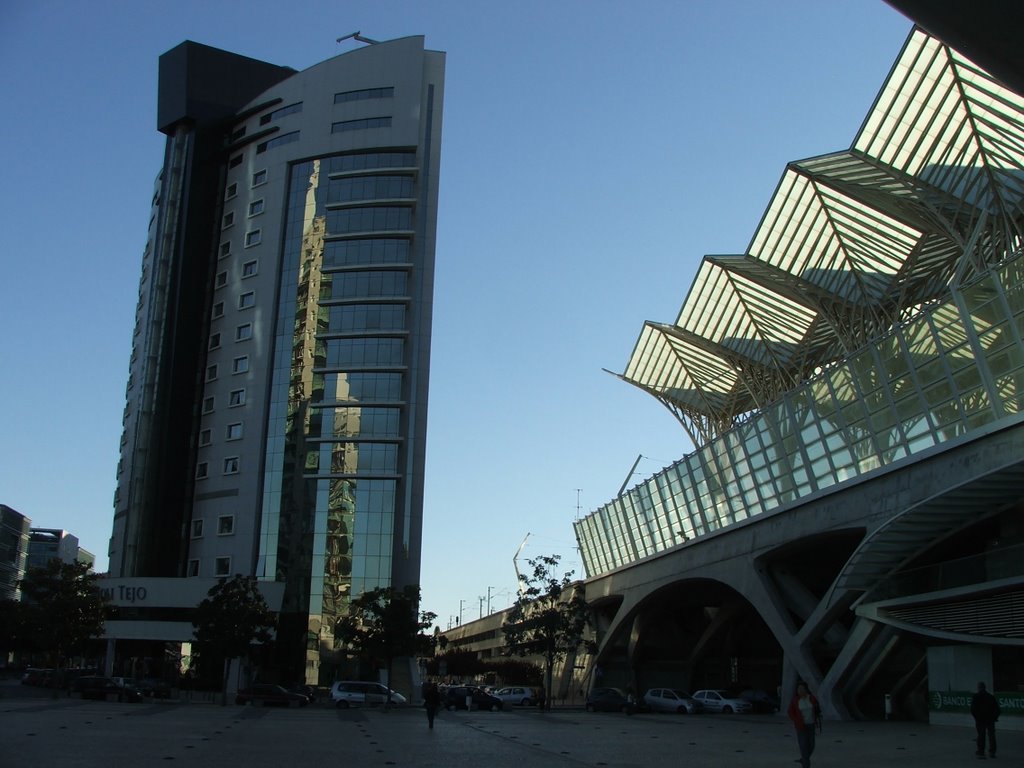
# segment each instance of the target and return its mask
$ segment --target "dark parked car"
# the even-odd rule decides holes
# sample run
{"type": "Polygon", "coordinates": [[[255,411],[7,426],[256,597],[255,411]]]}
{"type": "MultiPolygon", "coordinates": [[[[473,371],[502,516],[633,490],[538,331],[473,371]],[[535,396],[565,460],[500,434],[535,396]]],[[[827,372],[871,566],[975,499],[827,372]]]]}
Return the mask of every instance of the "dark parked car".
{"type": "Polygon", "coordinates": [[[138,687],[144,696],[154,698],[165,699],[169,699],[172,693],[171,686],[163,680],[157,679],[145,679],[138,682],[138,687]]]}
{"type": "Polygon", "coordinates": [[[30,686],[51,687],[54,675],[54,670],[50,669],[34,668],[27,668],[21,678],[21,684],[30,686]]]}
{"type": "Polygon", "coordinates": [[[617,688],[594,688],[588,696],[585,707],[589,712],[600,711],[631,712],[632,705],[624,692],[617,688]]]}
{"type": "Polygon", "coordinates": [[[249,687],[239,690],[236,695],[236,704],[242,705],[251,703],[258,706],[282,706],[287,707],[296,706],[305,707],[308,703],[307,698],[302,694],[291,692],[279,685],[271,684],[255,684],[249,687]]]}
{"type": "Polygon", "coordinates": [[[467,709],[467,693],[471,698],[471,707],[477,709],[495,711],[503,709],[503,701],[495,696],[490,694],[475,686],[451,686],[442,691],[442,703],[449,710],[467,709]]]}
{"type": "Polygon", "coordinates": [[[79,693],[82,699],[106,700],[113,699],[121,702],[125,701],[134,703],[142,701],[143,697],[141,691],[130,685],[122,685],[112,678],[103,676],[82,676],[73,681],[70,691],[79,693]]]}
{"type": "Polygon", "coordinates": [[[747,689],[740,692],[740,696],[751,703],[754,712],[771,713],[779,711],[779,699],[775,696],[761,689],[747,689]]]}
{"type": "Polygon", "coordinates": [[[289,687],[288,690],[293,693],[297,693],[305,697],[308,703],[313,703],[315,700],[315,694],[316,692],[314,687],[310,685],[298,685],[289,687]]]}

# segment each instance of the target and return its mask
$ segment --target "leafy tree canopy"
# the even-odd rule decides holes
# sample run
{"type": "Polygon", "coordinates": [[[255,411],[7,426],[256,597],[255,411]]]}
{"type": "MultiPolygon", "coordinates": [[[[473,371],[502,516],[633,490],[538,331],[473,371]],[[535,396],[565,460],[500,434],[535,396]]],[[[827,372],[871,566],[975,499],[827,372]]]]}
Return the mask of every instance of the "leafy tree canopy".
{"type": "Polygon", "coordinates": [[[334,632],[338,644],[347,647],[350,652],[371,662],[386,664],[396,658],[430,652],[434,639],[424,633],[436,619],[435,613],[419,611],[420,590],[418,585],[409,585],[401,589],[383,587],[368,591],[351,601],[348,613],[337,621],[334,632]]]}
{"type": "Polygon", "coordinates": [[[19,584],[22,594],[21,605],[9,606],[9,612],[16,624],[11,637],[20,649],[46,653],[58,667],[66,657],[81,650],[88,640],[102,635],[104,622],[109,612],[108,602],[98,584],[98,576],[92,572],[89,564],[78,562],[66,563],[53,558],[46,565],[29,569],[19,584]]]}
{"type": "Polygon", "coordinates": [[[536,655],[544,659],[546,686],[550,690],[554,663],[570,653],[591,645],[584,636],[591,619],[591,612],[586,602],[583,584],[573,580],[571,570],[558,577],[557,570],[560,559],[558,555],[538,557],[527,561],[532,571],[522,578],[523,588],[503,624],[506,652],[521,656],[536,655]]]}
{"type": "Polygon", "coordinates": [[[208,650],[227,659],[239,658],[247,654],[251,645],[255,643],[266,643],[271,640],[276,623],[275,618],[260,591],[255,577],[238,574],[217,584],[210,589],[207,597],[198,605],[193,622],[195,639],[201,650],[208,650]]]}

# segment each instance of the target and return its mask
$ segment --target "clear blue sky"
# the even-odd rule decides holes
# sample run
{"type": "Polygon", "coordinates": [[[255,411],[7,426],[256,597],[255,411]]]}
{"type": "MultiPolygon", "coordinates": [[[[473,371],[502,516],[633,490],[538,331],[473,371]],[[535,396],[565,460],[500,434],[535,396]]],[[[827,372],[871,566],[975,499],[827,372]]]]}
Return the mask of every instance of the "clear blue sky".
{"type": "Polygon", "coordinates": [[[623,371],[644,320],[674,321],[703,254],[743,252],[788,161],[848,148],[912,25],[881,0],[560,1],[398,0],[270,2],[5,0],[0,6],[0,99],[5,111],[0,143],[0,436],[0,500],[31,518],[35,526],[64,528],[76,534],[104,571],[134,309],[153,181],[161,163],[164,137],[155,130],[157,57],[186,38],[299,70],[351,48],[334,40],[356,30],[376,40],[423,33],[430,48],[447,52],[422,580],[425,609],[438,613],[438,624],[475,618],[490,587],[492,608],[506,607],[516,586],[512,557],[529,532],[521,559],[559,553],[566,568],[581,573],[571,522],[613,498],[640,453],[635,483],[693,449],[671,414],[651,398],[601,370],[623,371]]]}

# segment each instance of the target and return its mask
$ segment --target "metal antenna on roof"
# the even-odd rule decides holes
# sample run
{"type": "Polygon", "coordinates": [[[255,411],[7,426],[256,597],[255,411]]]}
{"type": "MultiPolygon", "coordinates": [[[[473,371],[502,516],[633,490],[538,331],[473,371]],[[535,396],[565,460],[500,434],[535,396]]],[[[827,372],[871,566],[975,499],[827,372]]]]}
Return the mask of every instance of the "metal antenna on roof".
{"type": "Polygon", "coordinates": [[[348,39],[353,39],[359,42],[370,44],[378,44],[380,41],[367,38],[362,36],[360,31],[356,31],[356,32],[337,38],[336,43],[340,43],[348,39]]]}
{"type": "Polygon", "coordinates": [[[646,458],[640,453],[632,466],[630,471],[619,490],[617,496],[621,496],[629,482],[635,474],[637,466],[642,458],[646,458]]]}
{"type": "Polygon", "coordinates": [[[513,564],[517,579],[517,590],[520,597],[523,593],[525,588],[525,581],[518,568],[518,558],[526,544],[531,534],[528,532],[513,557],[513,564]]]}

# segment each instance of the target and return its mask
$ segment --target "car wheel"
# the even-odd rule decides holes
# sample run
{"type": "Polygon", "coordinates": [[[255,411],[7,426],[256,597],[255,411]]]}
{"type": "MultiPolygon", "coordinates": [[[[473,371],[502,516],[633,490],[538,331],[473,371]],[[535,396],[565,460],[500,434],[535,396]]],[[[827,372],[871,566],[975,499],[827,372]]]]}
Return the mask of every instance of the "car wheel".
{"type": "Polygon", "coordinates": [[[494,712],[498,711],[499,708],[497,704],[492,704],[490,708],[490,711],[494,712]]]}
{"type": "Polygon", "coordinates": [[[730,706],[727,705],[722,708],[722,712],[725,714],[732,714],[734,709],[730,706]]]}
{"type": "Polygon", "coordinates": [[[688,714],[688,710],[685,705],[684,706],[680,706],[677,710],[678,715],[679,714],[688,714]]]}
{"type": "Polygon", "coordinates": [[[520,702],[521,706],[529,706],[531,702],[529,698],[525,698],[520,702]]]}
{"type": "Polygon", "coordinates": [[[586,703],[585,708],[587,712],[594,712],[595,710],[594,706],[591,704],[587,704],[586,703]]]}
{"type": "Polygon", "coordinates": [[[349,702],[343,699],[336,701],[336,707],[340,709],[349,709],[349,702]]]}

